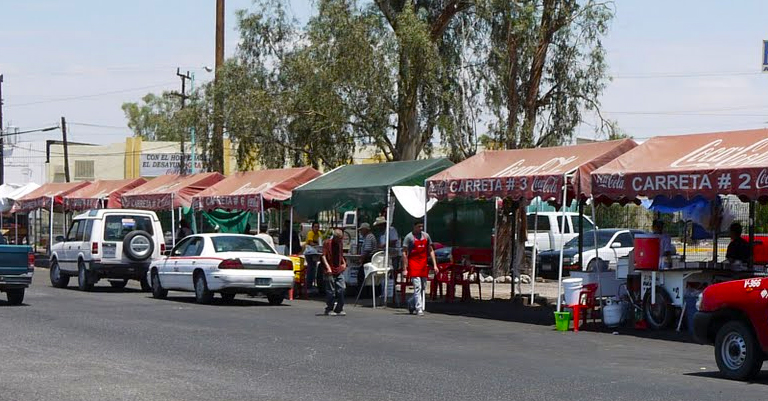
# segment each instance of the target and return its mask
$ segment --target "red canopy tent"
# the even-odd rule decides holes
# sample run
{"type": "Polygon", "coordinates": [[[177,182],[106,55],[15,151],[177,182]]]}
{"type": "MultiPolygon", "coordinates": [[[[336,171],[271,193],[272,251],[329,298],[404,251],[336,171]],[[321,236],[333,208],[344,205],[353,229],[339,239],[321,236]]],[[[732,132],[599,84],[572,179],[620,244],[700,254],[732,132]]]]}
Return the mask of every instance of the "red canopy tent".
{"type": "Polygon", "coordinates": [[[45,184],[16,201],[11,211],[14,213],[25,213],[39,209],[49,209],[49,232],[48,251],[53,241],[53,214],[55,206],[63,206],[63,197],[70,193],[82,188],[89,186],[90,182],[84,182],[58,183],[51,183],[45,184]]]}
{"type": "Polygon", "coordinates": [[[42,208],[51,209],[54,207],[63,205],[63,198],[70,193],[88,186],[92,183],[86,182],[56,183],[51,183],[45,184],[16,201],[12,209],[12,213],[23,213],[42,208]]]}
{"type": "Polygon", "coordinates": [[[262,211],[264,201],[269,202],[278,202],[290,199],[293,189],[321,175],[318,171],[310,167],[281,169],[240,172],[230,176],[194,196],[193,201],[194,207],[198,209],[210,209],[217,208],[235,210],[248,210],[256,212],[262,211]]]}
{"type": "Polygon", "coordinates": [[[663,195],[671,198],[679,196],[689,199],[699,195],[710,199],[718,195],[736,195],[745,200],[768,201],[768,129],[751,130],[672,136],[653,137],[634,149],[606,164],[592,173],[592,186],[596,199],[604,201],[632,202],[639,197],[653,197],[663,195]]]}
{"type": "Polygon", "coordinates": [[[158,211],[163,210],[171,210],[172,244],[176,244],[175,225],[176,227],[174,209],[181,207],[190,207],[192,203],[192,196],[224,179],[223,175],[217,172],[188,175],[181,175],[173,174],[160,176],[123,194],[121,198],[123,207],[158,211]]]}
{"type": "MultiPolygon", "coordinates": [[[[429,178],[426,183],[428,196],[440,199],[449,199],[460,197],[473,199],[506,198],[517,200],[532,200],[536,197],[559,204],[565,204],[569,199],[578,198],[581,211],[582,201],[592,196],[590,177],[592,171],[636,147],[636,143],[630,139],[567,146],[540,148],[493,151],[485,151],[451,167],[429,178]]],[[[559,272],[559,284],[562,280],[563,258],[562,245],[559,272]]],[[[558,295],[558,312],[560,309],[560,299],[558,295]]],[[[565,208],[563,208],[563,221],[565,221],[565,208]]],[[[531,295],[532,301],[534,291],[532,287],[531,295]]]]}
{"type": "Polygon", "coordinates": [[[571,146],[493,151],[484,151],[431,177],[427,181],[428,195],[440,199],[451,199],[455,197],[463,197],[475,199],[498,197],[531,200],[537,197],[562,203],[563,199],[562,190],[564,181],[568,180],[567,192],[570,197],[577,196],[583,199],[591,197],[590,173],[594,170],[638,145],[630,139],[600,142],[571,146]]]}
{"type": "Polygon", "coordinates": [[[190,207],[192,203],[192,196],[222,180],[224,176],[217,172],[182,176],[174,174],[159,176],[123,194],[121,198],[123,208],[130,208],[152,210],[169,210],[179,207],[190,207]]]}
{"type": "Polygon", "coordinates": [[[114,180],[98,180],[93,182],[88,186],[72,192],[65,196],[63,202],[65,210],[79,210],[96,209],[102,207],[121,208],[122,203],[121,198],[122,194],[148,182],[143,178],[136,179],[114,180]]]}

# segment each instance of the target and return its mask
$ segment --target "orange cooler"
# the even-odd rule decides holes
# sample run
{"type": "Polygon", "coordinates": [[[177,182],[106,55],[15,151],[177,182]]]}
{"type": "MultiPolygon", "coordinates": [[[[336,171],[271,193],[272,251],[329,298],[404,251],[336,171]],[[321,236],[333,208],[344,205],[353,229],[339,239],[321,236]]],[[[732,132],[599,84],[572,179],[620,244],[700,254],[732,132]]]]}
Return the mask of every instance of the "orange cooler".
{"type": "Polygon", "coordinates": [[[658,270],[660,257],[660,236],[651,234],[639,234],[634,236],[634,268],[637,270],[658,270]]]}

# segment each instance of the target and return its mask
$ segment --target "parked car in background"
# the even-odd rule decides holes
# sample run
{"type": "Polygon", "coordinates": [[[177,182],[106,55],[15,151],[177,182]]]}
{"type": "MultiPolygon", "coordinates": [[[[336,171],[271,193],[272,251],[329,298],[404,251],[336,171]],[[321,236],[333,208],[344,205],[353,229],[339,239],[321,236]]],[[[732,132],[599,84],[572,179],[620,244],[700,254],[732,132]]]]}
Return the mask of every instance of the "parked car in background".
{"type": "Polygon", "coordinates": [[[197,234],[185,238],[164,257],[153,262],[148,273],[154,297],[160,299],[166,298],[169,290],[189,291],[195,293],[195,298],[198,303],[210,303],[215,293],[219,293],[225,302],[231,302],[237,294],[265,295],[271,305],[280,305],[294,282],[293,263],[290,258],[278,254],[266,241],[256,236],[236,234],[197,234]]]}
{"type": "Polygon", "coordinates": [[[78,277],[78,289],[89,292],[100,279],[111,279],[110,284],[116,288],[124,288],[129,279],[139,280],[143,290],[148,291],[150,287],[146,279],[149,266],[152,260],[160,257],[165,250],[162,227],[155,213],[151,211],[124,209],[102,209],[89,211],[74,218],[66,237],[56,237],[56,243],[52,246],[50,261],[50,282],[54,287],[63,288],[68,285],[70,277],[74,276],[78,277]]]}
{"type": "Polygon", "coordinates": [[[26,288],[30,286],[32,281],[34,269],[34,255],[30,246],[24,245],[0,245],[0,292],[6,292],[8,303],[12,305],[19,305],[23,303],[26,288]]]}
{"type": "Polygon", "coordinates": [[[580,219],[582,223],[584,232],[592,230],[596,227],[589,217],[579,215],[578,213],[570,212],[565,212],[565,224],[563,224],[563,212],[541,212],[537,214],[531,213],[527,214],[527,238],[525,248],[531,252],[535,241],[539,252],[555,249],[559,250],[562,243],[567,242],[578,236],[579,230],[578,224],[580,219]]]}
{"type": "MultiPolygon", "coordinates": [[[[578,249],[578,235],[565,244],[563,251],[563,275],[567,276],[571,270],[594,271],[599,265],[602,271],[607,269],[615,270],[620,257],[627,256],[634,246],[634,235],[646,233],[640,230],[620,229],[599,229],[584,232],[583,249],[584,260],[580,260],[578,249]],[[595,252],[595,231],[597,235],[597,252],[595,252]]],[[[537,254],[537,275],[544,278],[557,279],[559,274],[560,250],[554,249],[537,254]]]]}
{"type": "Polygon", "coordinates": [[[729,379],[746,380],[756,377],[759,373],[764,362],[768,357],[768,278],[752,278],[750,279],[730,281],[708,286],[699,296],[697,304],[697,312],[694,316],[694,337],[699,343],[714,345],[714,354],[717,366],[722,374],[729,379]]]}

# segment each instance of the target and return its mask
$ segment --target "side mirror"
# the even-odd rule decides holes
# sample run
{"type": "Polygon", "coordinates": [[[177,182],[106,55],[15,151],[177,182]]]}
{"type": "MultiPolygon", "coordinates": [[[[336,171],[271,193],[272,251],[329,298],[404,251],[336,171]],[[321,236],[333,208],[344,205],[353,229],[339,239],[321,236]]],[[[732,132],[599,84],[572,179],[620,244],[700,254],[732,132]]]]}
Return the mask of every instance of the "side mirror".
{"type": "Polygon", "coordinates": [[[60,236],[56,236],[54,239],[55,242],[65,242],[65,240],[64,236],[58,235],[60,236]]]}
{"type": "Polygon", "coordinates": [[[167,250],[163,252],[163,255],[166,256],[171,256],[171,250],[167,250]]]}
{"type": "Polygon", "coordinates": [[[618,242],[614,242],[611,244],[611,248],[621,248],[623,246],[622,243],[618,242]]]}

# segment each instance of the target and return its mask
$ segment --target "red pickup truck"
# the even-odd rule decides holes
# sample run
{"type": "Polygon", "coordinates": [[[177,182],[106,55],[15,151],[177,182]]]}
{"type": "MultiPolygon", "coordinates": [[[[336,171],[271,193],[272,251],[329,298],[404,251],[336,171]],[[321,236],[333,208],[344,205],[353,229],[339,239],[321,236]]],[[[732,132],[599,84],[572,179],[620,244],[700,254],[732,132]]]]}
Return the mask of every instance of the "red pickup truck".
{"type": "Polygon", "coordinates": [[[694,315],[694,338],[702,344],[714,344],[716,363],[721,373],[729,379],[744,380],[754,378],[760,371],[764,360],[768,359],[768,278],[752,278],[715,284],[706,288],[700,296],[697,305],[698,312],[694,315]]]}

